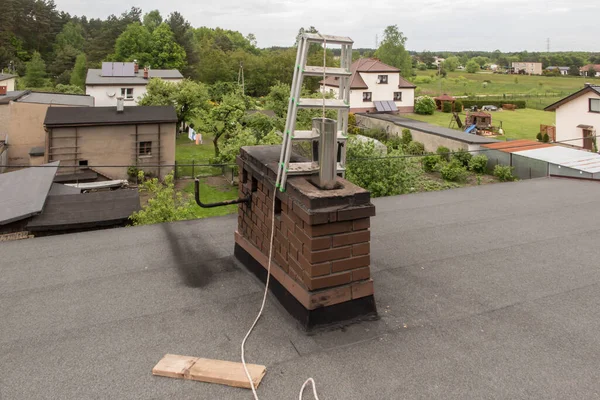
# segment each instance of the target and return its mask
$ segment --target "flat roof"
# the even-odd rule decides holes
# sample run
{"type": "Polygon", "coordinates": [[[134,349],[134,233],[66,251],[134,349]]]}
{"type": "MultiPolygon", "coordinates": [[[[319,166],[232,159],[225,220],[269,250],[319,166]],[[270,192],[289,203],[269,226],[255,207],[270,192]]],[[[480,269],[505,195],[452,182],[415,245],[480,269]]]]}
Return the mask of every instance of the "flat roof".
{"type": "Polygon", "coordinates": [[[0,104],[7,104],[11,101],[15,100],[23,96],[28,93],[30,92],[25,90],[23,91],[8,91],[6,95],[0,95],[0,104]]]}
{"type": "Polygon", "coordinates": [[[503,142],[485,144],[480,147],[501,151],[508,153],[512,153],[525,150],[530,150],[540,148],[553,147],[553,144],[539,142],[531,140],[523,139],[520,139],[503,142]]]}
{"type": "MultiPolygon", "coordinates": [[[[150,79],[144,79],[143,74],[143,70],[141,67],[139,71],[135,76],[122,77],[116,76],[102,76],[102,69],[88,69],[86,80],[86,85],[119,85],[123,84],[138,85],[147,85],[150,79]]],[[[183,79],[183,75],[176,69],[150,69],[149,74],[149,78],[159,78],[168,80],[171,79],[183,79]]]]}
{"type": "Polygon", "coordinates": [[[170,106],[130,106],[124,107],[124,111],[118,113],[116,107],[113,106],[109,107],[49,107],[43,124],[48,127],[83,126],[119,125],[134,124],[148,124],[177,122],[177,117],[174,107],[170,106]]]}
{"type": "Polygon", "coordinates": [[[600,154],[576,149],[559,146],[548,147],[514,152],[516,154],[543,161],[562,166],[579,170],[590,173],[596,173],[600,172],[600,154]]]}
{"type": "Polygon", "coordinates": [[[41,212],[43,208],[49,191],[58,168],[59,161],[48,164],[44,164],[49,167],[28,168],[6,173],[0,174],[0,225],[3,225],[24,219],[41,212]]]}
{"type": "Polygon", "coordinates": [[[54,105],[62,105],[83,106],[94,107],[94,97],[87,95],[82,95],[58,93],[42,92],[30,92],[15,100],[21,103],[34,103],[54,105]]]}
{"type": "Polygon", "coordinates": [[[495,143],[499,140],[484,137],[434,125],[421,121],[411,119],[390,114],[362,113],[356,113],[359,115],[391,122],[399,126],[411,129],[419,130],[424,132],[470,144],[480,144],[495,143]]]}
{"type": "MultiPolygon", "coordinates": [[[[295,399],[305,378],[314,377],[321,398],[350,400],[381,399],[549,398],[588,399],[600,391],[598,376],[600,281],[597,245],[600,233],[592,211],[600,206],[600,186],[597,182],[547,178],[374,199],[378,215],[372,219],[371,265],[380,320],[305,335],[272,295],[268,296],[264,314],[247,343],[247,361],[267,366],[267,373],[257,392],[264,399],[295,399]]],[[[142,399],[245,399],[252,395],[245,389],[152,376],[151,369],[167,353],[240,361],[240,343],[258,311],[265,287],[232,256],[237,215],[189,221],[107,230],[2,243],[0,329],[0,391],[6,399],[58,398],[67,400],[87,398],[142,399]]]]}

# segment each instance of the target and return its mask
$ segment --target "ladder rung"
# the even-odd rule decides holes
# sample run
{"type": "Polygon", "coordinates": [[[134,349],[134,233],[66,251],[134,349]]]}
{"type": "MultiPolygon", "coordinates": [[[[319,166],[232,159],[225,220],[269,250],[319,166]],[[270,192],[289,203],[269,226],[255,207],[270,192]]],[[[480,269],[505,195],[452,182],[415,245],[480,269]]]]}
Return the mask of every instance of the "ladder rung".
{"type": "Polygon", "coordinates": [[[304,33],[304,37],[310,42],[315,42],[322,43],[325,41],[332,44],[353,44],[353,40],[348,37],[335,36],[331,35],[322,35],[314,33],[304,33]]]}
{"type": "MultiPolygon", "coordinates": [[[[292,140],[296,141],[313,140],[317,140],[321,137],[316,131],[310,130],[297,130],[293,132],[292,140]]],[[[337,131],[337,141],[344,141],[348,139],[343,133],[343,131],[337,131]]]]}
{"type": "Polygon", "coordinates": [[[325,69],[325,76],[335,76],[339,77],[350,76],[353,74],[351,72],[344,68],[327,67],[325,68],[321,66],[305,66],[303,72],[304,76],[317,76],[322,77],[325,69]]]}
{"type": "MultiPolygon", "coordinates": [[[[319,164],[316,162],[297,162],[295,163],[290,163],[287,170],[287,174],[291,176],[292,175],[302,175],[316,173],[319,171],[319,164]]],[[[345,172],[345,168],[338,161],[337,166],[337,173],[341,173],[345,172]]]]}
{"type": "MultiPolygon", "coordinates": [[[[297,104],[298,108],[323,108],[323,99],[315,98],[300,98],[297,104]]],[[[348,109],[349,105],[342,100],[334,99],[325,99],[325,109],[348,109]]]]}

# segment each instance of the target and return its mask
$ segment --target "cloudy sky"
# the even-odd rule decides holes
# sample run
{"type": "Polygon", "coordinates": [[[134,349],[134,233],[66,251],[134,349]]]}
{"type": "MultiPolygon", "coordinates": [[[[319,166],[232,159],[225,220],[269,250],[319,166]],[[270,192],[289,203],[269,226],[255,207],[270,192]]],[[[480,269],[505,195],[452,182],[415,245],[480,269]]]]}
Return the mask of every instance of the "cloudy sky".
{"type": "Polygon", "coordinates": [[[174,11],[179,11],[195,26],[220,27],[255,34],[260,47],[291,45],[299,28],[313,26],[325,34],[349,36],[355,41],[354,48],[375,47],[376,34],[380,39],[385,26],[396,24],[408,38],[407,47],[411,50],[457,50],[546,51],[546,39],[550,37],[551,51],[600,51],[600,43],[597,39],[597,23],[600,12],[600,2],[596,0],[483,0],[416,0],[411,1],[389,0],[207,0],[187,1],[141,0],[56,0],[57,7],[72,14],[104,18],[111,14],[119,14],[132,6],[140,7],[146,12],[156,8],[165,16],[174,11]]]}

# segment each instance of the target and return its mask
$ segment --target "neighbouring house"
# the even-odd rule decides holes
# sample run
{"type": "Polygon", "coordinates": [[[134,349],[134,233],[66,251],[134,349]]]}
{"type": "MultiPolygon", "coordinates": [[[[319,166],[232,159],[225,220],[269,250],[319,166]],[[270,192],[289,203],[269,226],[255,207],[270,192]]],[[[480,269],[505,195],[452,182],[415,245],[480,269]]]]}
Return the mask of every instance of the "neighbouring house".
{"type": "Polygon", "coordinates": [[[0,95],[5,94],[8,92],[14,91],[15,89],[15,84],[17,76],[18,75],[0,73],[0,95]]]}
{"type": "Polygon", "coordinates": [[[129,166],[144,171],[149,175],[162,178],[173,170],[175,162],[175,145],[177,116],[172,106],[149,106],[125,107],[121,104],[116,107],[49,108],[44,121],[46,130],[45,151],[45,162],[61,161],[63,167],[59,173],[74,174],[90,169],[112,180],[127,179],[129,166]]]}
{"type": "MultiPolygon", "coordinates": [[[[399,69],[388,65],[375,58],[361,58],[353,63],[350,68],[352,73],[350,80],[350,112],[402,112],[409,113],[414,111],[414,94],[416,86],[402,77],[399,69]]],[[[339,77],[329,77],[321,82],[321,91],[328,92],[337,96],[339,85],[339,77]]]]}
{"type": "Polygon", "coordinates": [[[557,71],[562,75],[568,75],[570,68],[567,66],[550,66],[546,68],[546,71],[551,71],[549,72],[557,71]]]}
{"type": "Polygon", "coordinates": [[[435,67],[438,67],[446,60],[443,58],[435,56],[434,59],[433,64],[437,66],[435,67]]]}
{"type": "Polygon", "coordinates": [[[126,226],[132,213],[140,209],[139,194],[137,190],[129,189],[83,193],[78,188],[53,182],[59,166],[59,161],[36,168],[28,168],[0,175],[0,193],[10,193],[10,196],[0,196],[0,241],[14,239],[27,238],[31,235],[40,236],[126,226]]]}
{"type": "Polygon", "coordinates": [[[539,75],[542,75],[543,72],[542,63],[538,62],[512,62],[512,72],[515,74],[539,75]]]}
{"type": "Polygon", "coordinates": [[[42,164],[44,157],[40,153],[45,147],[45,138],[46,134],[43,125],[47,110],[51,108],[76,107],[93,107],[94,101],[92,96],[26,91],[14,91],[0,96],[0,140],[5,140],[7,147],[7,164],[14,167],[36,165],[42,164]]]}
{"type": "Polygon", "coordinates": [[[590,76],[590,70],[592,70],[595,72],[594,77],[600,77],[600,64],[589,64],[580,68],[580,75],[585,76],[590,76]]]}
{"type": "Polygon", "coordinates": [[[86,82],[86,94],[94,97],[96,106],[116,106],[118,97],[124,97],[126,107],[137,105],[139,100],[146,92],[146,87],[150,79],[155,78],[159,78],[171,82],[177,83],[183,80],[182,74],[177,69],[152,69],[146,68],[142,69],[134,62],[129,63],[119,62],[102,62],[102,69],[89,69],[87,73],[86,82]]]}
{"type": "Polygon", "coordinates": [[[600,126],[600,86],[594,86],[587,83],[582,89],[572,94],[545,108],[545,111],[556,111],[556,142],[562,142],[566,145],[581,147],[588,150],[593,150],[594,137],[600,126]]]}

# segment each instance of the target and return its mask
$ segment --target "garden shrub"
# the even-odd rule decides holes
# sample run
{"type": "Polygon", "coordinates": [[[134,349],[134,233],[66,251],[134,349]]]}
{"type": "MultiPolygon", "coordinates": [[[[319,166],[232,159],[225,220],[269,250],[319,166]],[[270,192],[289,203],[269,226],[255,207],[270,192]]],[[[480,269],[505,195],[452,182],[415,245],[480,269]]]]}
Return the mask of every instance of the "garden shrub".
{"type": "Polygon", "coordinates": [[[372,128],[364,130],[360,133],[364,136],[366,136],[375,139],[381,142],[387,141],[387,137],[388,137],[387,133],[383,130],[378,128],[372,128]]]}
{"type": "Polygon", "coordinates": [[[544,143],[548,143],[550,142],[550,138],[548,134],[549,133],[544,133],[542,140],[544,143]]]}
{"type": "Polygon", "coordinates": [[[127,173],[131,181],[135,181],[138,177],[139,171],[138,167],[134,166],[131,166],[127,168],[127,173]]]}
{"type": "Polygon", "coordinates": [[[452,154],[450,158],[458,160],[464,167],[468,167],[470,161],[472,157],[472,154],[468,152],[463,149],[460,149],[452,154]]]}
{"type": "Polygon", "coordinates": [[[512,181],[516,179],[515,178],[512,173],[513,167],[502,165],[496,165],[492,174],[496,177],[502,182],[512,181]]]}
{"type": "Polygon", "coordinates": [[[542,142],[543,138],[542,133],[540,132],[536,135],[536,139],[540,142],[542,142]]]}
{"type": "Polygon", "coordinates": [[[348,133],[351,134],[360,134],[360,127],[359,129],[356,123],[356,117],[354,113],[349,113],[348,120],[348,133]]]}
{"type": "Polygon", "coordinates": [[[440,168],[440,172],[443,179],[448,181],[455,182],[465,182],[468,175],[468,172],[466,168],[462,166],[462,164],[458,160],[454,160],[445,164],[440,168]]]}
{"type": "Polygon", "coordinates": [[[405,128],[403,129],[402,130],[402,134],[401,138],[403,145],[408,146],[413,139],[412,140],[412,135],[410,129],[406,128],[405,128]]]}
{"type": "Polygon", "coordinates": [[[472,157],[469,162],[468,167],[470,171],[480,174],[485,173],[487,169],[487,164],[488,160],[487,156],[483,154],[479,154],[472,157]]]}
{"type": "Polygon", "coordinates": [[[435,101],[431,97],[427,96],[421,96],[416,99],[415,104],[415,113],[423,115],[433,115],[434,111],[435,111],[436,107],[435,101]]]}
{"type": "Polygon", "coordinates": [[[445,101],[442,106],[442,112],[447,113],[451,113],[452,111],[452,104],[451,102],[445,101]]]}
{"type": "Polygon", "coordinates": [[[391,151],[395,149],[402,149],[404,145],[402,138],[398,136],[392,136],[391,138],[387,140],[386,144],[388,148],[388,151],[391,151]]]}
{"type": "Polygon", "coordinates": [[[447,147],[443,146],[439,146],[436,150],[436,153],[442,157],[445,161],[450,161],[450,151],[447,147]]]}
{"type": "Polygon", "coordinates": [[[406,148],[406,152],[409,154],[414,155],[421,155],[425,153],[425,147],[423,143],[416,141],[411,141],[406,148]]]}
{"type": "Polygon", "coordinates": [[[439,155],[434,154],[430,154],[422,158],[422,165],[425,172],[432,172],[437,171],[440,169],[440,165],[442,162],[442,160],[439,155]]]}
{"type": "Polygon", "coordinates": [[[463,108],[463,102],[460,100],[456,100],[454,103],[454,111],[457,112],[462,112],[463,108]]]}

